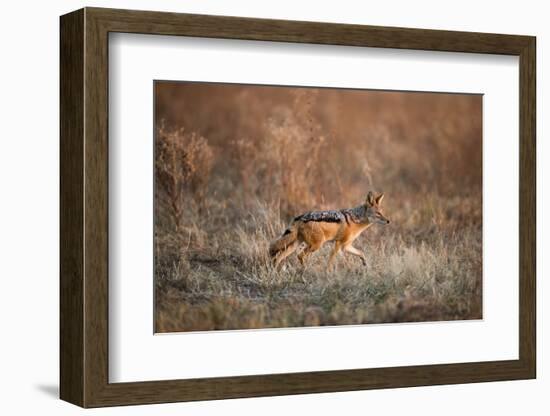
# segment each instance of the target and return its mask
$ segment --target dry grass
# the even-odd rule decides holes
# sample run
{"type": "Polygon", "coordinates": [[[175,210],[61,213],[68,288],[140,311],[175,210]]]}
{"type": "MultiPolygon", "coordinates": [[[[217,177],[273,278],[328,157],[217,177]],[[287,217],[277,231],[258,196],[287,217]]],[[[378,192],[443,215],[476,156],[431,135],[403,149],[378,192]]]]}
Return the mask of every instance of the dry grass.
{"type": "Polygon", "coordinates": [[[155,241],[156,327],[158,332],[328,325],[481,318],[482,223],[481,214],[481,98],[477,96],[254,87],[190,84],[157,83],[157,103],[155,241]],[[292,257],[279,272],[271,266],[267,253],[268,243],[281,234],[291,218],[307,210],[351,207],[360,203],[369,189],[386,192],[384,213],[392,220],[391,226],[372,226],[354,244],[367,253],[368,267],[363,267],[357,258],[339,256],[336,273],[326,271],[329,243],[313,256],[305,270],[292,257]]]}

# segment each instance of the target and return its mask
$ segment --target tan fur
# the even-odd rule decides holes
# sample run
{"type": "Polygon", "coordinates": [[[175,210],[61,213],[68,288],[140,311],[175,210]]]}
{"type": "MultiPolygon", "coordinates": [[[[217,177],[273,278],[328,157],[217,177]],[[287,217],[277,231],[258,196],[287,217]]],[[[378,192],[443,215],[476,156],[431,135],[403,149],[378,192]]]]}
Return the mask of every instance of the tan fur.
{"type": "MultiPolygon", "coordinates": [[[[305,248],[297,256],[303,266],[310,255],[319,249],[327,242],[335,242],[329,258],[328,265],[332,265],[335,255],[342,250],[347,253],[357,256],[366,264],[366,258],[363,252],[351,245],[357,237],[374,223],[390,223],[380,210],[380,205],[384,195],[382,194],[375,198],[370,191],[363,206],[353,208],[359,212],[365,212],[359,218],[347,216],[345,221],[335,222],[310,220],[305,222],[297,216],[285,234],[270,245],[270,254],[277,268],[283,260],[297,250],[301,244],[305,242],[305,248]]],[[[331,212],[343,214],[351,210],[331,211],[331,212]]]]}

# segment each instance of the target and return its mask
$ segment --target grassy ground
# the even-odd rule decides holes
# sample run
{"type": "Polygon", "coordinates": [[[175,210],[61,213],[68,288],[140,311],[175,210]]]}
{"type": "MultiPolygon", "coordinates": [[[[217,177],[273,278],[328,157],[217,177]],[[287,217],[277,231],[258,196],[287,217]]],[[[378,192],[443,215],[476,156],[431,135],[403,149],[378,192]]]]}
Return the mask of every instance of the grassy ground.
{"type": "Polygon", "coordinates": [[[157,106],[155,236],[155,270],[156,330],[160,332],[471,319],[482,318],[481,122],[480,99],[459,96],[376,93],[358,96],[335,96],[333,91],[300,94],[290,91],[208,87],[190,86],[169,84],[157,87],[157,106]],[[354,244],[367,254],[368,266],[362,266],[358,258],[341,254],[336,262],[336,271],[326,270],[330,243],[313,255],[304,270],[293,255],[281,270],[274,270],[267,255],[269,242],[281,235],[291,218],[308,210],[347,208],[361,204],[368,190],[385,191],[383,212],[392,222],[387,226],[372,225],[354,244]],[[201,117],[203,106],[208,106],[210,118],[201,117]],[[179,103],[179,117],[169,112],[179,103]],[[346,120],[345,127],[339,127],[337,120],[346,120]],[[369,135],[355,133],[367,130],[369,135]]]}
{"type": "MultiPolygon", "coordinates": [[[[157,238],[157,250],[164,254],[157,257],[157,331],[164,332],[198,330],[329,325],[481,318],[481,242],[478,224],[461,224],[460,233],[454,228],[442,229],[432,224],[421,228],[407,223],[406,214],[396,214],[390,226],[373,226],[361,236],[355,246],[365,251],[368,259],[367,267],[362,266],[359,259],[342,255],[337,259],[335,271],[327,271],[326,264],[330,243],[313,255],[305,270],[293,256],[280,271],[274,270],[267,255],[268,242],[283,230],[284,226],[269,208],[259,205],[250,210],[235,227],[208,229],[208,224],[195,223],[182,229],[178,236],[167,235],[157,238]]],[[[216,220],[208,216],[210,225],[216,220]]]]}

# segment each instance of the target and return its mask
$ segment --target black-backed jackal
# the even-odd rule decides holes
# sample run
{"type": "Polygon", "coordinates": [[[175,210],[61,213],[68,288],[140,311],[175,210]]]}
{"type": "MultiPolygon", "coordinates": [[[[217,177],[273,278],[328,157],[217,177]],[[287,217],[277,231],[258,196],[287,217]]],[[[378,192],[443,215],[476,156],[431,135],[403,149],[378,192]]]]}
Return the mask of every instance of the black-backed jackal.
{"type": "Polygon", "coordinates": [[[366,258],[364,253],[352,245],[353,241],[365,230],[373,224],[389,224],[390,220],[382,214],[380,207],[384,194],[374,196],[373,192],[369,192],[364,203],[356,207],[347,209],[309,212],[296,217],[280,238],[271,243],[269,250],[270,255],[277,267],[287,257],[297,250],[301,244],[305,243],[306,247],[297,255],[303,266],[309,255],[321,248],[325,242],[334,242],[334,246],[329,258],[328,264],[330,268],[336,254],[341,250],[359,257],[366,266],[366,258]]]}

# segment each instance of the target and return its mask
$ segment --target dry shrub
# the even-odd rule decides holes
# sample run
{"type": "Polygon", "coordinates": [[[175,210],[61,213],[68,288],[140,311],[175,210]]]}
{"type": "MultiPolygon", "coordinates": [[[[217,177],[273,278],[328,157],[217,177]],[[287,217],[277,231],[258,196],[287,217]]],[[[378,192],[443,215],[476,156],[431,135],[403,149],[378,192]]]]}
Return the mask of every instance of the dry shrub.
{"type": "Polygon", "coordinates": [[[319,200],[318,195],[323,193],[320,187],[320,180],[323,175],[324,166],[321,156],[327,139],[322,135],[319,123],[315,121],[311,108],[317,96],[315,92],[304,90],[298,90],[293,93],[294,97],[291,108],[285,109],[280,109],[278,113],[266,121],[266,139],[264,143],[263,153],[266,157],[272,174],[267,177],[273,182],[267,186],[274,190],[280,205],[280,212],[282,216],[288,218],[303,210],[316,206],[319,200]]]}
{"type": "Polygon", "coordinates": [[[257,198],[278,204],[279,213],[284,218],[289,218],[298,211],[317,205],[323,198],[322,180],[326,175],[326,167],[323,163],[322,153],[326,146],[327,140],[313,110],[317,95],[315,91],[297,90],[292,92],[292,101],[288,107],[275,107],[269,117],[256,121],[256,129],[251,128],[250,113],[245,117],[245,121],[238,131],[245,131],[249,136],[230,141],[231,156],[238,175],[239,186],[245,206],[253,199],[257,198]]]}
{"type": "Polygon", "coordinates": [[[157,131],[156,148],[156,158],[155,171],[157,188],[166,202],[175,225],[176,232],[180,230],[186,191],[190,191],[191,196],[201,209],[204,208],[206,194],[213,158],[213,152],[206,139],[194,132],[186,133],[184,129],[169,130],[164,123],[161,123],[157,131]]]}
{"type": "Polygon", "coordinates": [[[235,160],[239,175],[239,179],[242,186],[242,195],[245,202],[246,202],[253,192],[251,181],[257,168],[256,164],[254,164],[258,151],[254,141],[248,139],[240,138],[231,142],[232,155],[235,160]]]}

